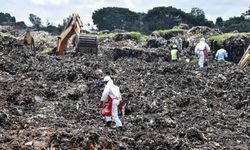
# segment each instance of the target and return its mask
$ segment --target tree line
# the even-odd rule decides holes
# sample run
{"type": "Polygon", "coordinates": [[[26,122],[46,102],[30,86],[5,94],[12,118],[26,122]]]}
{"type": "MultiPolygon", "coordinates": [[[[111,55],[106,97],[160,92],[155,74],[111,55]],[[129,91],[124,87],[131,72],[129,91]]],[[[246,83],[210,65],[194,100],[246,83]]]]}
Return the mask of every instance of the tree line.
{"type": "Polygon", "coordinates": [[[240,32],[250,32],[250,8],[249,6],[249,10],[248,10],[244,13],[241,14],[243,15],[236,17],[232,17],[227,20],[224,21],[221,17],[218,17],[216,20],[216,24],[215,22],[216,27],[220,28],[223,32],[239,31],[240,32]]]}
{"type": "Polygon", "coordinates": [[[133,12],[126,8],[108,7],[104,8],[94,11],[92,18],[94,23],[98,29],[103,30],[107,29],[108,30],[113,30],[117,28],[129,31],[139,31],[143,33],[149,33],[156,30],[165,29],[169,29],[182,23],[189,25],[190,27],[195,26],[206,26],[213,27],[214,25],[212,21],[208,21],[205,17],[205,14],[203,10],[198,8],[192,8],[191,13],[186,13],[180,9],[177,9],[173,7],[157,7],[150,10],[146,13],[139,13],[133,12]]]}
{"type": "MultiPolygon", "coordinates": [[[[53,25],[48,19],[45,24],[44,26],[42,23],[42,19],[36,15],[34,14],[29,14],[29,19],[32,24],[32,27],[37,29],[40,30],[46,31],[51,33],[58,34],[62,32],[69,19],[69,17],[65,19],[63,19],[62,23],[57,25],[58,26],[53,25]]],[[[9,24],[16,23],[16,20],[14,16],[12,16],[8,13],[6,13],[0,12],[0,25],[3,24],[9,24]]]]}
{"type": "MultiPolygon", "coordinates": [[[[215,23],[206,19],[205,13],[202,9],[198,8],[192,8],[190,12],[188,13],[176,8],[172,7],[156,7],[150,10],[146,13],[140,13],[134,12],[126,8],[112,7],[106,7],[94,11],[92,16],[93,22],[96,26],[98,30],[108,30],[112,31],[118,29],[129,31],[138,31],[145,34],[148,34],[155,30],[170,29],[182,23],[186,24],[190,27],[197,26],[202,26],[215,27],[220,29],[225,32],[230,32],[236,30],[240,32],[250,32],[250,8],[244,13],[240,16],[232,17],[225,21],[220,17],[217,18],[215,23]]],[[[68,21],[69,21],[70,17],[63,19],[62,23],[56,26],[52,24],[48,19],[45,25],[42,25],[42,19],[34,14],[29,14],[29,19],[32,24],[32,26],[38,29],[58,34],[63,30],[68,21]]],[[[14,22],[16,21],[15,17],[7,13],[0,12],[0,24],[3,22],[14,22]]]]}
{"type": "Polygon", "coordinates": [[[232,17],[225,21],[220,17],[217,18],[215,23],[206,19],[205,13],[202,9],[198,8],[192,8],[190,12],[188,13],[176,8],[172,7],[156,7],[150,10],[146,13],[138,13],[128,10],[130,9],[124,8],[111,7],[107,7],[94,11],[92,18],[94,23],[99,30],[110,30],[121,29],[129,31],[139,31],[143,33],[151,33],[152,31],[166,29],[170,29],[182,23],[186,24],[190,27],[197,26],[206,26],[214,28],[215,27],[220,29],[224,32],[230,32],[236,30],[240,32],[250,32],[250,8],[244,13],[240,16],[236,17],[232,17]]]}
{"type": "Polygon", "coordinates": [[[0,23],[7,22],[16,22],[16,21],[15,17],[12,16],[8,13],[6,13],[0,12],[0,23]]]}

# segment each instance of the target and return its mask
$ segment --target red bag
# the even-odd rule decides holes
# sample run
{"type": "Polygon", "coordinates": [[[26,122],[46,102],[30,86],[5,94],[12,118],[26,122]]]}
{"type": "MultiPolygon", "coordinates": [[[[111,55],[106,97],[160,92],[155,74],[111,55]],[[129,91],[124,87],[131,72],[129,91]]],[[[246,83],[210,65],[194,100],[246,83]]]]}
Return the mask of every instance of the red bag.
{"type": "Polygon", "coordinates": [[[123,108],[123,103],[121,101],[118,106],[118,110],[122,110],[123,108]]]}
{"type": "Polygon", "coordinates": [[[102,111],[102,115],[107,116],[111,116],[112,114],[112,100],[109,100],[108,103],[102,111]]]}

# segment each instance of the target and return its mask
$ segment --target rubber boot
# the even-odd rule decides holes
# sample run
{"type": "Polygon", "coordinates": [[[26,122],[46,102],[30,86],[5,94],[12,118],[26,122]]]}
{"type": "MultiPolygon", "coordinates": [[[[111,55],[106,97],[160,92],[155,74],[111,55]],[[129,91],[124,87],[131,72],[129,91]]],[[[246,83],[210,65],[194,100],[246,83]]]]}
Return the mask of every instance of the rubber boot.
{"type": "Polygon", "coordinates": [[[108,123],[107,121],[105,127],[111,127],[111,125],[112,121],[108,121],[108,123]]]}
{"type": "Polygon", "coordinates": [[[121,126],[115,128],[117,129],[115,130],[120,131],[124,131],[123,127],[121,126]]]}

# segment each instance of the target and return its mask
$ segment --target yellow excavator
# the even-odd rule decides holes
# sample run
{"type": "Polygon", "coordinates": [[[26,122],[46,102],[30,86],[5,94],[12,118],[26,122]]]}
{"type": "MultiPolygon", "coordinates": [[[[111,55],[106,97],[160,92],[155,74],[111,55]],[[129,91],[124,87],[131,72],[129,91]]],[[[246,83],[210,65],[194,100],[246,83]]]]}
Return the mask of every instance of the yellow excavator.
{"type": "Polygon", "coordinates": [[[242,57],[239,63],[240,68],[243,69],[244,68],[249,64],[250,60],[250,44],[249,46],[242,57]]]}
{"type": "Polygon", "coordinates": [[[75,45],[75,49],[77,53],[83,53],[98,54],[98,45],[97,36],[95,35],[83,33],[82,26],[83,28],[83,24],[78,13],[73,13],[66,27],[59,37],[58,36],[57,50],[57,54],[60,55],[64,55],[65,48],[69,39],[72,35],[76,34],[76,40],[75,38],[76,43],[75,45]]]}

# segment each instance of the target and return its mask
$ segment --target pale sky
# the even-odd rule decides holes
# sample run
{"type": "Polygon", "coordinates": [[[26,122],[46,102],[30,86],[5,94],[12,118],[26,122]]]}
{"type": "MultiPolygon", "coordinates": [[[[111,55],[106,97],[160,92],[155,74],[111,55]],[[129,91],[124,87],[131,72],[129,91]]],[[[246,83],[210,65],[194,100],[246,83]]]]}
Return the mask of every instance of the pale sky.
{"type": "Polygon", "coordinates": [[[171,6],[189,13],[193,7],[197,7],[203,9],[206,15],[207,19],[214,21],[217,17],[221,16],[225,20],[231,17],[235,16],[239,16],[247,10],[249,9],[250,4],[250,0],[0,0],[1,3],[0,8],[0,12],[9,13],[14,16],[15,16],[17,21],[25,21],[26,24],[30,25],[29,14],[32,13],[42,18],[43,23],[45,24],[47,19],[55,25],[56,25],[57,27],[58,23],[62,23],[62,20],[70,15],[75,12],[80,14],[82,20],[84,24],[92,23],[92,13],[96,10],[105,7],[121,7],[128,8],[132,11],[139,12],[146,12],[154,7],[163,6],[171,6]]]}

